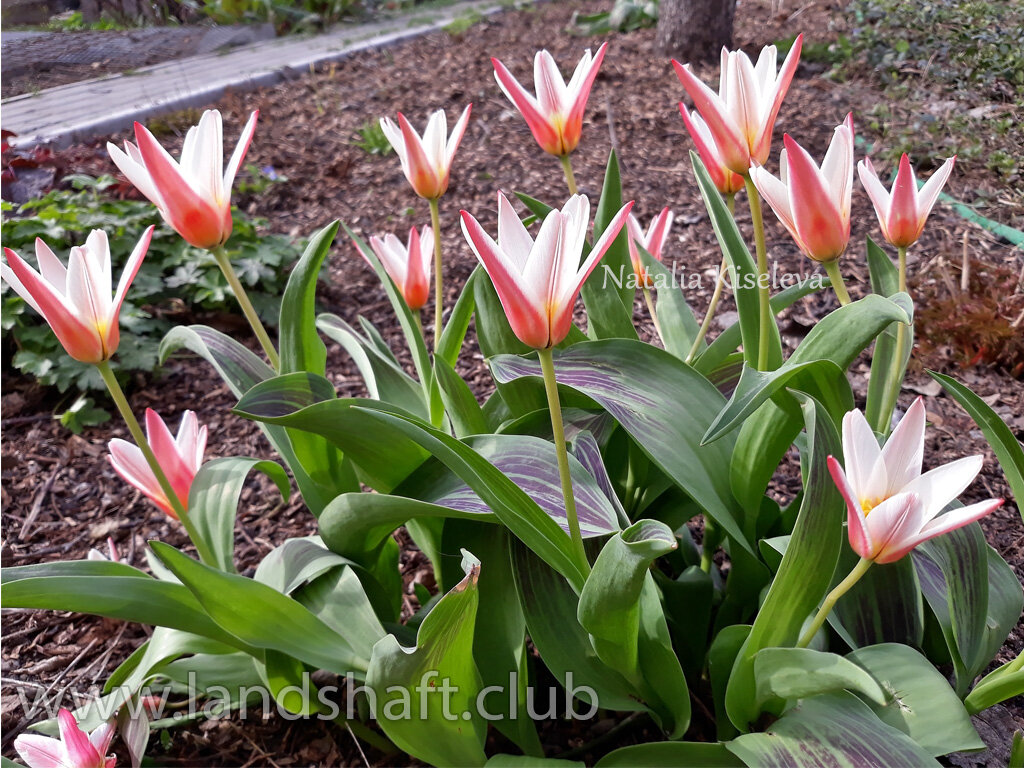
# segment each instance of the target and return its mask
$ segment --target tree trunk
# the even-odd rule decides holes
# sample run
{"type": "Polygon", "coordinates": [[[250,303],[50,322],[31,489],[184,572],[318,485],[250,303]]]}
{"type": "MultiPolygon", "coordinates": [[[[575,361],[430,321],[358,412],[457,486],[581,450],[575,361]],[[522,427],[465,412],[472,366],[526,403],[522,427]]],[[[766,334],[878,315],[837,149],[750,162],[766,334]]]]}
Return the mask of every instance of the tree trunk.
{"type": "Polygon", "coordinates": [[[656,40],[658,46],[663,53],[670,55],[684,63],[699,60],[718,60],[722,46],[731,48],[736,0],[660,0],[656,40]]]}

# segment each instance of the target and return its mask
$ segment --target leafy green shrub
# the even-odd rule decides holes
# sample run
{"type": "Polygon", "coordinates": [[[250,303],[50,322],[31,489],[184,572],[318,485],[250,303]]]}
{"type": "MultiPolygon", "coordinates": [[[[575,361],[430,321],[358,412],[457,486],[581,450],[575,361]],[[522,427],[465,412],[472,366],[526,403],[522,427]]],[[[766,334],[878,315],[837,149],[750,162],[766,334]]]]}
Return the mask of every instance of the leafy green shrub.
{"type": "MultiPolygon", "coordinates": [[[[149,372],[156,369],[158,339],[185,315],[198,312],[238,312],[236,303],[211,254],[188,245],[163,222],[158,223],[151,245],[121,312],[122,340],[111,366],[122,376],[135,371],[149,372]]],[[[63,260],[72,246],[80,245],[93,228],[104,228],[109,235],[115,274],[120,270],[145,228],[159,219],[154,207],[146,201],[118,200],[103,193],[117,181],[108,175],[96,179],[80,175],[67,177],[74,188],[51,191],[42,198],[17,206],[4,201],[3,244],[34,262],[34,240],[40,236],[63,260]]],[[[73,390],[84,392],[106,389],[94,366],[81,364],[62,353],[56,337],[43,320],[4,284],[2,290],[2,342],[4,363],[62,392],[73,390]]],[[[276,304],[286,282],[286,270],[293,262],[301,245],[284,236],[261,233],[266,222],[248,217],[236,210],[229,249],[240,280],[250,289],[250,296],[265,322],[276,324],[276,304]]]]}
{"type": "Polygon", "coordinates": [[[391,154],[394,150],[384,133],[378,120],[368,120],[356,130],[360,140],[351,142],[368,154],[383,156],[391,154]]]}

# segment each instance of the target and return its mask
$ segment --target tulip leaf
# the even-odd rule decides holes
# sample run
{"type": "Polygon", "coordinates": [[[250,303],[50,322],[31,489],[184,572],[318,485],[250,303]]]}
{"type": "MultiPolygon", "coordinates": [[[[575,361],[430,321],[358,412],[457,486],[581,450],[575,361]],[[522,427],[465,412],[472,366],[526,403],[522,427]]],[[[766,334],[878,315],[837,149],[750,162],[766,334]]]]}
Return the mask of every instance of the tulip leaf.
{"type": "Polygon", "coordinates": [[[419,626],[415,648],[403,648],[394,635],[387,635],[374,646],[366,684],[376,695],[375,716],[385,733],[398,747],[424,762],[437,765],[481,766],[487,761],[483,748],[486,726],[474,704],[482,682],[473,659],[474,628],[479,599],[478,580],[481,568],[479,561],[465,553],[465,579],[438,601],[419,626]]]}
{"type": "Polygon", "coordinates": [[[1007,425],[992,409],[987,403],[965,386],[949,376],[928,370],[929,375],[939,383],[947,393],[963,407],[975,422],[987,440],[998,460],[1016,501],[1019,513],[1024,521],[1024,448],[1007,425]]]}
{"type": "Polygon", "coordinates": [[[357,650],[368,655],[372,650],[372,644],[384,636],[385,632],[354,567],[346,565],[337,567],[301,586],[292,593],[292,597],[304,606],[315,616],[341,636],[359,638],[360,646],[357,650]]]}
{"type": "Polygon", "coordinates": [[[569,693],[587,704],[620,711],[637,711],[645,709],[634,689],[618,671],[609,667],[598,657],[588,634],[580,625],[577,618],[579,598],[565,578],[550,567],[521,543],[513,542],[511,550],[512,570],[529,635],[545,664],[556,679],[564,682],[569,693]]]}
{"type": "Polygon", "coordinates": [[[336,315],[324,313],[317,318],[317,328],[343,347],[355,363],[365,383],[370,398],[390,403],[424,419],[429,417],[421,385],[405,372],[394,358],[390,351],[383,352],[373,339],[360,333],[336,315]]]}
{"type": "Polygon", "coordinates": [[[440,391],[442,400],[456,436],[462,438],[476,434],[484,434],[491,431],[486,418],[472,391],[462,378],[442,356],[438,355],[434,362],[434,376],[440,391]]]}
{"type": "Polygon", "coordinates": [[[845,372],[865,347],[892,321],[909,321],[909,299],[903,294],[894,301],[869,294],[861,300],[839,308],[820,320],[783,365],[774,371],[762,372],[750,367],[745,367],[735,392],[704,437],[704,442],[711,442],[738,426],[762,404],[783,386],[788,385],[815,395],[837,422],[853,405],[852,395],[845,380],[845,372]]]}
{"type": "Polygon", "coordinates": [[[499,754],[492,757],[485,763],[486,768],[584,768],[586,763],[562,759],[537,757],[522,755],[499,754]]]}
{"type": "MultiPolygon", "coordinates": [[[[636,246],[641,259],[653,281],[657,297],[656,312],[666,350],[681,359],[685,360],[699,331],[700,326],[687,302],[681,285],[677,285],[676,276],[660,261],[652,257],[638,242],[636,246]]],[[[707,348],[703,341],[698,352],[707,348]]]]}
{"type": "Polygon", "coordinates": [[[303,371],[323,375],[326,371],[326,348],[316,329],[315,302],[318,277],[341,223],[336,220],[314,234],[310,239],[305,251],[290,273],[280,305],[280,373],[285,374],[303,371]]]}
{"type": "Polygon", "coordinates": [[[347,637],[340,635],[298,602],[257,581],[217,570],[192,559],[166,544],[154,540],[150,545],[156,555],[181,581],[211,618],[226,631],[253,647],[275,650],[295,657],[311,665],[341,674],[365,672],[372,640],[358,634],[355,629],[350,629],[347,637]]]}
{"type": "MultiPolygon", "coordinates": [[[[905,327],[906,341],[902,360],[896,360],[896,342],[898,323],[892,323],[878,336],[873,350],[865,411],[865,416],[869,424],[877,426],[890,382],[890,372],[894,366],[898,366],[900,371],[900,387],[913,346],[913,325],[905,327]]],[[[866,244],[866,252],[872,290],[880,296],[891,297],[899,292],[899,272],[886,252],[868,236],[866,244]]]]}
{"type": "Polygon", "coordinates": [[[844,690],[860,693],[879,707],[884,707],[888,700],[885,690],[872,676],[855,663],[833,653],[828,653],[807,648],[764,648],[754,656],[754,673],[756,680],[756,695],[759,706],[776,700],[789,701],[808,698],[823,693],[844,690]]]}
{"type": "Polygon", "coordinates": [[[0,576],[3,586],[0,598],[2,608],[29,608],[80,612],[149,625],[166,627],[209,638],[258,656],[261,652],[252,645],[219,626],[207,613],[190,591],[180,584],[154,579],[138,569],[124,564],[104,561],[81,560],[77,561],[62,561],[1,569],[0,576]]]}
{"type": "MultiPolygon", "coordinates": [[[[584,577],[573,551],[570,537],[529,495],[504,473],[469,446],[445,433],[386,409],[371,401],[362,401],[361,411],[372,421],[384,427],[392,427],[442,462],[464,482],[509,530],[563,575],[578,589],[582,588],[584,577]]],[[[472,499],[467,499],[469,509],[480,509],[481,505],[472,499]]],[[[495,440],[497,436],[480,437],[481,440],[495,440]]]]}
{"type": "MultiPolygon", "coordinates": [[[[759,300],[759,271],[747,248],[734,219],[697,153],[691,150],[690,156],[697,182],[723,254],[729,263],[729,273],[738,312],[745,359],[749,366],[756,367],[759,344],[760,313],[759,300]]],[[[773,314],[769,331],[769,347],[768,370],[776,368],[782,363],[781,339],[773,314]]]]}
{"type": "Polygon", "coordinates": [[[649,768],[744,768],[744,763],[721,743],[681,742],[653,742],[619,748],[600,759],[594,768],[635,768],[640,765],[649,768]]]}
{"type": "Polygon", "coordinates": [[[475,283],[481,279],[480,275],[485,273],[481,266],[477,266],[461,289],[459,296],[444,327],[436,356],[442,359],[453,369],[457,365],[470,322],[475,311],[475,283]]]}
{"type": "MultiPolygon", "coordinates": [[[[725,398],[705,379],[666,351],[635,341],[615,339],[581,343],[555,354],[555,371],[558,382],[594,399],[622,425],[652,461],[694,499],[706,513],[743,547],[752,548],[740,525],[741,511],[736,505],[729,487],[728,472],[732,441],[728,438],[707,446],[700,446],[699,438],[709,427],[714,414],[721,410],[725,398]]],[[[500,356],[489,360],[496,381],[505,383],[524,377],[541,377],[538,361],[510,356],[500,356]]]]}
{"type": "MultiPolygon", "coordinates": [[[[356,406],[377,402],[372,400],[336,398],[333,385],[326,379],[309,374],[296,373],[270,380],[254,387],[236,405],[234,412],[247,418],[321,435],[336,448],[335,454],[354,463],[361,479],[380,492],[388,493],[410,474],[427,456],[426,452],[413,445],[398,432],[370,417],[356,406]]],[[[340,486],[334,495],[357,490],[358,484],[352,480],[341,486],[339,480],[329,475],[322,480],[340,486]]],[[[398,413],[404,413],[398,407],[380,402],[376,407],[398,413]]],[[[322,471],[327,472],[327,464],[321,459],[318,463],[322,471]]]]}
{"type": "Polygon", "coordinates": [[[288,539],[265,556],[256,569],[252,578],[284,594],[291,594],[303,584],[312,581],[335,567],[351,564],[350,560],[326,548],[318,536],[288,539]]]}
{"type": "Polygon", "coordinates": [[[1014,697],[1024,696],[1024,666],[1022,666],[1020,653],[1016,658],[1004,664],[984,677],[978,682],[964,701],[964,705],[968,713],[974,715],[990,707],[1014,697]]]}
{"type": "Polygon", "coordinates": [[[234,572],[234,527],[238,504],[246,479],[253,470],[263,471],[275,484],[286,501],[291,491],[287,475],[281,466],[275,462],[243,457],[225,457],[211,460],[202,465],[195,476],[190,489],[188,509],[190,519],[201,537],[208,545],[214,557],[214,564],[223,571],[234,572]]]}
{"type": "MultiPolygon", "coordinates": [[[[738,731],[729,719],[726,702],[732,672],[738,657],[745,645],[752,629],[751,625],[741,624],[731,624],[722,628],[715,636],[708,651],[708,669],[714,704],[716,729],[719,740],[723,741],[736,735],[738,731]]],[[[747,695],[754,697],[756,690],[752,680],[748,680],[747,695]]]]}
{"type": "MultiPolygon", "coordinates": [[[[593,339],[619,338],[638,339],[633,322],[633,304],[636,292],[631,281],[633,272],[629,254],[627,226],[623,227],[583,286],[581,293],[587,311],[588,327],[588,336],[593,339]]],[[[617,156],[614,148],[610,153],[606,168],[601,196],[596,209],[593,232],[593,244],[598,240],[623,206],[622,186],[617,156]]]]}
{"type": "Polygon", "coordinates": [[[879,719],[910,736],[915,742],[935,756],[961,751],[983,749],[985,745],[971,723],[969,715],[943,675],[921,654],[906,645],[889,643],[861,648],[849,653],[846,659],[867,671],[887,693],[887,701],[879,703],[872,701],[867,702],[879,719]]]}
{"type": "MultiPolygon", "coordinates": [[[[159,355],[162,364],[176,349],[187,348],[211,364],[235,396],[239,399],[249,390],[261,382],[275,377],[276,373],[269,365],[240,343],[225,334],[205,326],[195,325],[191,326],[177,326],[167,333],[160,344],[159,355]]],[[[268,424],[260,424],[260,428],[291,471],[307,506],[313,514],[317,515],[329,499],[336,495],[321,489],[304,469],[294,451],[285,428],[268,424]]]]}
{"type": "Polygon", "coordinates": [[[764,732],[742,735],[725,745],[749,766],[786,766],[790,768],[819,768],[824,765],[840,768],[889,768],[893,766],[938,767],[939,763],[901,731],[880,721],[868,706],[850,692],[825,694],[802,700],[764,732]]]}
{"type": "Polygon", "coordinates": [[[845,505],[828,471],[826,460],[829,455],[842,456],[840,439],[831,419],[821,404],[808,395],[794,392],[803,413],[807,435],[807,447],[803,470],[804,494],[786,552],[733,669],[728,688],[726,702],[729,718],[742,730],[755,720],[760,711],[755,698],[754,657],[763,648],[794,645],[805,621],[826,594],[840,553],[845,505]]]}

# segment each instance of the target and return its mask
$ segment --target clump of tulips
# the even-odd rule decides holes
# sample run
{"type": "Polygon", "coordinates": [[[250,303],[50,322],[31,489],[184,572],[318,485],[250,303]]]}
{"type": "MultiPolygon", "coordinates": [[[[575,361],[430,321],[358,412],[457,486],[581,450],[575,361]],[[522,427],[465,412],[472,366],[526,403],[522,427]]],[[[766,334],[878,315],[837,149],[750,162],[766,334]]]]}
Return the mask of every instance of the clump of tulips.
{"type": "MultiPolygon", "coordinates": [[[[450,133],[444,111],[433,113],[421,137],[403,114],[380,121],[414,194],[428,201],[431,224],[363,239],[345,228],[355,248],[381,279],[412,356],[408,371],[371,322],[313,312],[316,278],[340,227],[337,221],[314,235],[294,268],[282,301],[277,345],[261,326],[230,266],[230,186],[256,129],[253,114],[225,171],[220,114],[212,110],[187,134],[179,164],[143,128],[111,158],[183,238],[214,253],[252,326],[263,355],[207,326],[178,327],[162,342],[162,357],[184,349],[204,358],[237,396],[233,414],[257,422],[282,463],[238,456],[203,461],[208,434],[189,410],[175,436],[157,413],[147,410],[145,434],[107,365],[118,346],[118,311],[150,241],[147,231],[113,292],[107,235],[97,230],[64,263],[40,240],[37,271],[9,249],[1,275],[49,323],[71,357],[99,368],[135,442],[110,441],[113,470],[184,527],[197,557],[153,540],[145,572],[112,556],[3,569],[3,607],[75,609],[156,626],[145,648],[121,664],[102,698],[39,726],[61,737],[20,736],[14,745],[29,765],[112,766],[107,751],[116,715],[137,763],[151,725],[123,711],[151,698],[152,680],[193,681],[183,700],[203,701],[226,689],[228,710],[244,705],[243,687],[263,686],[286,713],[333,720],[394,763],[402,751],[434,766],[486,764],[489,726],[501,731],[503,748],[542,759],[533,691],[542,664],[577,706],[644,718],[653,741],[608,752],[600,741],[579,750],[602,765],[934,765],[936,756],[983,747],[969,716],[1023,691],[1020,656],[980,678],[1020,616],[1024,595],[1011,570],[986,543],[977,521],[1005,502],[958,503],[984,464],[978,455],[923,471],[927,411],[919,397],[896,419],[914,332],[906,259],[953,168],[952,158],[920,188],[904,155],[890,193],[866,157],[858,171],[897,263],[870,239],[862,255],[850,242],[855,153],[853,115],[838,126],[821,163],[788,134],[773,172],[773,128],[800,62],[801,36],[779,66],[773,45],[752,62],[743,51],[723,51],[717,92],[677,61],[673,66],[694,107],[678,105],[693,142],[692,167],[723,254],[712,300],[699,321],[682,289],[667,279],[674,205],[665,205],[645,229],[622,190],[613,153],[597,206],[578,192],[570,156],[582,150],[587,101],[609,47],[585,53],[567,83],[546,50],[535,55],[535,95],[494,59],[496,83],[522,115],[541,150],[560,159],[568,194],[546,202],[521,193],[526,216],[498,192],[496,233],[472,211],[461,211],[461,233],[479,265],[452,307],[443,307],[440,205],[471,117],[468,105],[450,133]],[[253,570],[240,575],[234,553],[236,513],[245,479],[255,469],[268,475],[285,495],[295,483],[318,535],[282,540],[253,570]],[[766,200],[802,252],[827,272],[772,295],[761,201],[766,200]],[[793,351],[784,350],[775,317],[788,306],[827,285],[840,301],[793,351]],[[433,564],[438,592],[416,591],[415,615],[402,625],[403,586],[394,531],[403,528],[433,564]],[[471,320],[497,390],[483,405],[455,370],[471,320]],[[368,397],[339,399],[327,374],[324,337],[341,345],[360,368],[368,397]],[[768,491],[769,482],[795,447],[803,490],[784,508],[768,491]],[[843,262],[866,257],[872,284],[855,299],[843,284],[843,262]],[[740,319],[710,341],[708,333],[724,291],[732,289],[740,319]],[[872,360],[866,403],[855,401],[850,367],[869,348],[872,360]],[[341,677],[356,706],[343,713],[312,683],[341,677]],[[638,287],[657,332],[655,343],[642,341],[633,322],[638,287]],[[753,257],[732,216],[741,192],[754,222],[753,257]],[[421,319],[434,274],[431,345],[421,319]],[[573,320],[580,295],[587,312],[585,332],[573,320]],[[693,702],[706,714],[699,729],[690,722],[693,702]]],[[[1020,505],[1022,448],[985,402],[950,377],[932,374],[989,438],[1020,505]]]]}

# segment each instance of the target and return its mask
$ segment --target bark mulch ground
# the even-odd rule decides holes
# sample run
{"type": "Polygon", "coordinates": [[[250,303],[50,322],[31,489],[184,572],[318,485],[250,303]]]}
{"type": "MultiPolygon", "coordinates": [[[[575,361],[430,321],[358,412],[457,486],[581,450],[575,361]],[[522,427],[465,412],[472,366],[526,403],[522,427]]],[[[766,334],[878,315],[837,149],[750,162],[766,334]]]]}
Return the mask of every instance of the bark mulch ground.
{"type": "MultiPolygon", "coordinates": [[[[405,232],[428,221],[426,205],[409,191],[396,158],[371,156],[353,144],[358,126],[401,110],[418,126],[435,109],[445,107],[451,118],[471,101],[474,113],[455,164],[451,187],[441,203],[448,308],[475,264],[456,223],[462,207],[493,228],[496,191],[520,190],[555,203],[565,198],[559,163],[538,151],[525,125],[495,85],[489,58],[497,55],[518,75],[529,80],[533,51],[546,46],[565,70],[603,40],[565,34],[573,12],[601,11],[606,2],[572,0],[503,13],[454,36],[441,32],[345,62],[270,89],[227,96],[219,105],[228,126],[239,126],[252,109],[262,112],[249,160],[290,178],[242,206],[270,220],[273,229],[299,236],[340,217],[359,234],[405,232]]],[[[5,374],[2,427],[3,563],[9,565],[81,557],[111,536],[129,561],[138,566],[150,538],[186,547],[183,532],[118,479],[105,460],[107,440],[126,432],[116,421],[73,437],[49,419],[49,395],[24,379],[5,374]]],[[[625,192],[643,220],[670,204],[677,216],[665,258],[687,274],[703,274],[703,287],[687,295],[696,312],[704,313],[720,255],[687,160],[690,143],[676,109],[683,92],[666,58],[655,51],[653,29],[609,37],[611,47],[589,102],[583,142],[573,161],[583,191],[597,197],[607,155],[614,146],[622,161],[625,192]]],[[[81,692],[102,681],[146,636],[146,629],[73,614],[9,611],[4,614],[3,752],[30,722],[14,689],[81,692]]],[[[986,455],[985,469],[963,500],[1010,495],[995,458],[969,417],[923,373],[923,366],[952,372],[989,402],[1019,436],[1024,432],[1024,392],[1012,359],[988,366],[977,350],[961,348],[973,338],[970,327],[942,328],[921,347],[899,406],[923,396],[931,424],[926,456],[930,466],[975,452],[986,455]]],[[[396,762],[371,751],[360,753],[350,733],[321,723],[294,723],[275,717],[264,722],[225,720],[174,730],[163,747],[154,739],[150,752],[160,765],[382,765],[396,762]]],[[[1004,276],[1021,272],[1022,253],[940,206],[910,257],[913,292],[950,306],[941,319],[946,323],[993,299],[1021,312],[1024,299],[1004,276]],[[964,248],[971,259],[973,292],[958,290],[964,248]],[[990,289],[999,275],[1008,289],[994,298],[990,289]]],[[[152,405],[170,420],[190,408],[210,427],[209,456],[269,454],[256,427],[229,414],[234,399],[204,363],[182,357],[171,360],[158,380],[139,380],[130,397],[137,411],[152,405]]],[[[830,82],[809,67],[798,72],[777,125],[821,157],[834,128],[852,109],[855,121],[880,97],[868,81],[830,82]]],[[[336,243],[321,296],[324,307],[351,322],[362,313],[400,348],[401,342],[383,291],[349,242],[336,243]]],[[[286,504],[258,478],[247,490],[240,511],[237,548],[244,572],[286,537],[313,533],[316,526],[297,498],[286,504]]],[[[738,9],[736,43],[751,51],[802,29],[826,41],[831,20],[843,21],[837,3],[812,4],[790,18],[760,1],[738,9]]],[[[1017,510],[1009,503],[983,522],[987,539],[1018,572],[1024,575],[1024,535],[1017,510]]],[[[853,246],[842,267],[855,298],[868,290],[862,240],[878,228],[865,194],[854,195],[853,246]]],[[[780,319],[785,342],[791,349],[836,302],[830,293],[799,302],[780,319]]],[[[550,755],[561,754],[599,738],[615,723],[547,724],[541,734],[550,755]]],[[[808,274],[813,269],[769,213],[769,249],[781,272],[808,274]]],[[[73,171],[113,173],[101,140],[69,150],[73,171]]],[[[328,368],[342,395],[365,395],[354,367],[339,349],[331,348],[328,368]]],[[[642,719],[578,755],[591,761],[610,749],[656,735],[642,719]]],[[[471,335],[460,370],[481,397],[493,386],[471,335]]],[[[1019,705],[993,714],[982,728],[999,741],[1024,722],[1019,705]]],[[[956,198],[988,182],[983,170],[963,165],[954,174],[949,191],[956,198]]],[[[402,561],[408,581],[427,578],[420,554],[408,547],[402,561]]],[[[797,468],[786,465],[773,487],[781,498],[793,495],[797,468]]],[[[998,657],[1008,661],[1024,648],[1024,632],[1018,625],[998,657]]],[[[857,362],[853,378],[862,402],[869,363],[857,362]]],[[[636,321],[648,337],[653,333],[646,311],[637,304],[636,321]]],[[[739,224],[751,241],[750,217],[741,198],[739,224]]],[[[697,714],[692,735],[711,732],[697,714]]],[[[728,301],[718,317],[732,319],[735,307],[728,301]]],[[[698,70],[710,80],[718,75],[709,65],[698,70]]]]}

